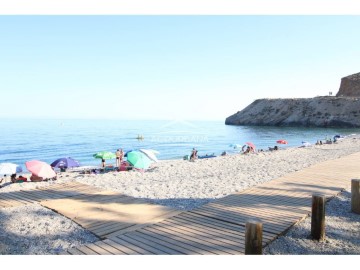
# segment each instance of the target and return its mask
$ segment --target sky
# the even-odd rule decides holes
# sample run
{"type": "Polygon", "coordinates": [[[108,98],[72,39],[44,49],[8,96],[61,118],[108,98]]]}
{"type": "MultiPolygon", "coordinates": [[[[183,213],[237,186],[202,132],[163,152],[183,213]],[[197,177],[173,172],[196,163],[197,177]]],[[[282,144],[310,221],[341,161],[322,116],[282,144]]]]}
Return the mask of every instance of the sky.
{"type": "Polygon", "coordinates": [[[1,95],[0,118],[48,118],[65,119],[72,118],[101,119],[172,120],[176,119],[191,120],[223,120],[260,98],[304,98],[338,93],[341,77],[360,72],[360,34],[360,16],[253,16],[249,15],[225,16],[140,16],[127,15],[109,16],[4,16],[0,17],[0,91],[1,95]]]}

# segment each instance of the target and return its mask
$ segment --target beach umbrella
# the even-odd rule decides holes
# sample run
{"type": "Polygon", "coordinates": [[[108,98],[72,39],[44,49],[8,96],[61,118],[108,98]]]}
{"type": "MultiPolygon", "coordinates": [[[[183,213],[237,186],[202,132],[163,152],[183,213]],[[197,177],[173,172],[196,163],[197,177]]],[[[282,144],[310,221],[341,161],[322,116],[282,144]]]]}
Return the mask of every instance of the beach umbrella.
{"type": "Polygon", "coordinates": [[[289,143],[285,140],[277,140],[276,143],[281,144],[287,144],[289,143]]]}
{"type": "Polygon", "coordinates": [[[136,151],[134,150],[131,150],[127,151],[124,155],[124,157],[127,157],[128,153],[133,152],[131,151],[136,151]]]}
{"type": "Polygon", "coordinates": [[[0,175],[9,175],[18,173],[22,172],[22,167],[19,165],[12,163],[1,163],[0,166],[0,175]]]}
{"type": "Polygon", "coordinates": [[[93,155],[94,158],[101,159],[112,159],[116,158],[116,155],[114,153],[106,151],[101,151],[103,152],[99,152],[93,155]]]}
{"type": "Polygon", "coordinates": [[[143,153],[150,159],[155,162],[158,162],[158,160],[153,151],[146,149],[139,149],[139,151],[143,153]]]}
{"type": "Polygon", "coordinates": [[[27,169],[33,174],[39,177],[47,178],[51,178],[56,176],[56,174],[54,170],[52,169],[50,165],[44,162],[36,160],[32,160],[34,161],[27,161],[25,164],[27,169]]]}
{"type": "Polygon", "coordinates": [[[63,157],[65,158],[60,158],[56,160],[52,163],[51,164],[52,167],[57,168],[62,168],[79,167],[80,165],[80,163],[79,162],[75,160],[70,157],[63,157]]]}
{"type": "Polygon", "coordinates": [[[246,144],[252,148],[254,151],[256,148],[256,146],[251,142],[246,142],[246,144]]]}
{"type": "Polygon", "coordinates": [[[160,152],[156,150],[151,149],[147,149],[147,151],[153,152],[155,155],[160,154],[160,152]]]}
{"type": "Polygon", "coordinates": [[[132,151],[128,153],[127,157],[127,161],[136,168],[141,169],[146,169],[150,166],[151,162],[151,161],[144,153],[137,151],[132,151]]]}

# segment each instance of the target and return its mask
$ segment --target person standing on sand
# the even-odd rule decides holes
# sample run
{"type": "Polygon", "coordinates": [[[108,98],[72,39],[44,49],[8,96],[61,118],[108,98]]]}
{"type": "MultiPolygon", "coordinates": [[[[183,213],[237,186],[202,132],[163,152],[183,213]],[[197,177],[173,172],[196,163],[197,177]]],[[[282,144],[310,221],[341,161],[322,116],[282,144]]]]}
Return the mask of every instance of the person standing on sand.
{"type": "Polygon", "coordinates": [[[102,167],[105,168],[105,159],[102,159],[102,167]]]}
{"type": "Polygon", "coordinates": [[[116,154],[115,152],[116,156],[116,166],[119,167],[120,167],[123,160],[124,154],[123,149],[117,149],[116,154]]]}
{"type": "Polygon", "coordinates": [[[119,167],[120,167],[121,161],[120,162],[121,156],[120,148],[119,150],[118,148],[115,154],[116,156],[116,166],[119,167]]]}

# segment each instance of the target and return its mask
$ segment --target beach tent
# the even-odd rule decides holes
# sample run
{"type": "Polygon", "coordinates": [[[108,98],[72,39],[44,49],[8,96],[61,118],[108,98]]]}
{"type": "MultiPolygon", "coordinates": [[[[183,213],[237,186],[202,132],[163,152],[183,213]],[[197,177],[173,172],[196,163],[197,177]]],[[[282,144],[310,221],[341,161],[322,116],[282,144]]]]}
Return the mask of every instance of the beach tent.
{"type": "Polygon", "coordinates": [[[50,165],[44,162],[36,160],[32,160],[34,161],[27,161],[25,164],[27,169],[33,174],[39,177],[46,178],[51,178],[56,176],[56,174],[54,170],[52,169],[50,165]]]}
{"type": "Polygon", "coordinates": [[[139,151],[130,151],[127,156],[127,160],[130,164],[136,168],[141,169],[147,169],[151,165],[152,161],[143,153],[139,151]]]}
{"type": "Polygon", "coordinates": [[[12,163],[1,163],[0,166],[0,175],[10,175],[22,172],[22,167],[19,165],[12,163]]]}
{"type": "Polygon", "coordinates": [[[139,149],[139,151],[143,153],[150,159],[155,162],[158,162],[158,160],[153,151],[146,149],[139,149]]]}
{"type": "Polygon", "coordinates": [[[303,140],[302,144],[304,147],[311,146],[311,143],[304,141],[303,140]]]}

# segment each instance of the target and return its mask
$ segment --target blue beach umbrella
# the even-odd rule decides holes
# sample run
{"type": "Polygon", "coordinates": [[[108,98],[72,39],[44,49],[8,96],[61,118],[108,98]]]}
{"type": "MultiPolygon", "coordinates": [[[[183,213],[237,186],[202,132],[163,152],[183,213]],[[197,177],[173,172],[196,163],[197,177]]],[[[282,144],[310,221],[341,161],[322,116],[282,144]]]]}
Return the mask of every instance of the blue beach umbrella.
{"type": "Polygon", "coordinates": [[[80,163],[79,162],[75,160],[70,157],[63,157],[65,158],[60,158],[56,160],[52,163],[51,164],[52,167],[57,168],[64,168],[79,167],[80,165],[80,163]]]}

